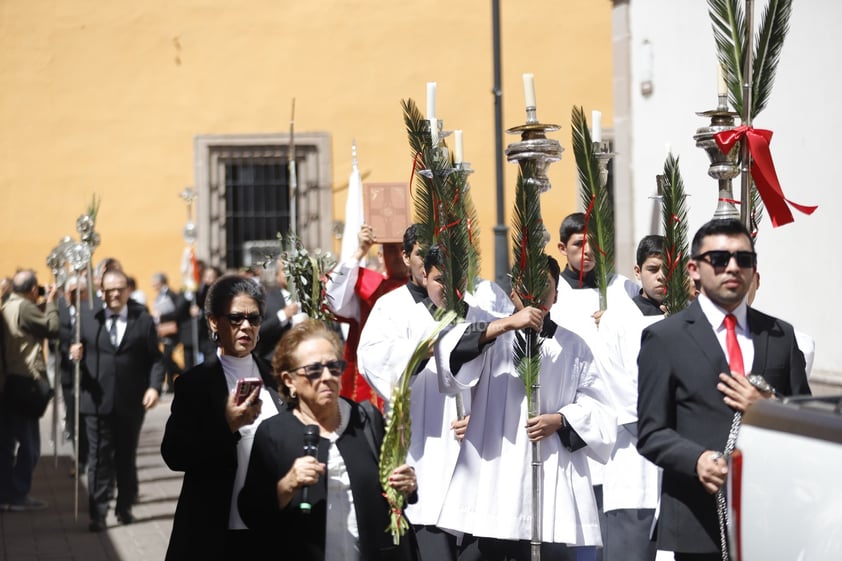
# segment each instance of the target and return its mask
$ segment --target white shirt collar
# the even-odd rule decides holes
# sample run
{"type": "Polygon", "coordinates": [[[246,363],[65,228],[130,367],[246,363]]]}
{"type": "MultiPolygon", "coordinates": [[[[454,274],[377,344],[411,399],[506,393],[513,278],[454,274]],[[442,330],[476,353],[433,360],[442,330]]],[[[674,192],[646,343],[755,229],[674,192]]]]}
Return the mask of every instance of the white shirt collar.
{"type": "Polygon", "coordinates": [[[748,333],[747,318],[747,305],[745,299],[731,312],[725,310],[716,304],[708,297],[704,293],[700,293],[698,299],[701,309],[713,328],[717,331],[722,328],[725,316],[730,313],[736,317],[737,323],[737,330],[746,334],[748,333]]]}

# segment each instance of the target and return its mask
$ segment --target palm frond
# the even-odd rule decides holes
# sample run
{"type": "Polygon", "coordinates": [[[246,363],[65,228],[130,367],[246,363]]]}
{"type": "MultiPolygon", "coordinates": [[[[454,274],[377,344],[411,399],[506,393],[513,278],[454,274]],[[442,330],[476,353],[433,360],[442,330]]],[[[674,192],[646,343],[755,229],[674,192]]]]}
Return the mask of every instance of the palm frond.
{"type": "MultiPolygon", "coordinates": [[[[525,306],[540,307],[549,284],[548,277],[547,257],[544,253],[546,238],[541,212],[540,195],[536,182],[529,180],[537,174],[534,163],[522,160],[517,182],[512,234],[514,263],[512,270],[512,287],[525,306]]],[[[536,332],[528,331],[524,333],[516,333],[513,352],[518,374],[526,390],[528,411],[533,414],[535,410],[532,388],[537,384],[539,373],[539,360],[542,341],[536,332]]]]}
{"type": "Polygon", "coordinates": [[[336,258],[329,252],[324,252],[317,250],[312,253],[303,247],[300,238],[293,232],[289,232],[284,240],[283,235],[277,234],[281,248],[280,258],[282,259],[285,273],[289,282],[289,288],[294,300],[300,303],[301,311],[314,319],[325,321],[330,321],[335,319],[326,302],[326,285],[329,273],[336,265],[336,258]]]}
{"type": "Polygon", "coordinates": [[[433,199],[433,193],[428,182],[418,172],[427,167],[425,163],[425,154],[429,153],[430,147],[429,135],[425,133],[427,127],[424,117],[412,99],[401,101],[412,157],[412,183],[411,187],[417,227],[417,236],[420,246],[425,249],[432,245],[434,236],[433,227],[436,209],[433,199]]]}
{"type": "Polygon", "coordinates": [[[756,237],[759,229],[759,225],[763,217],[764,205],[759,192],[753,180],[751,182],[751,193],[750,198],[751,198],[750,221],[750,232],[753,237],[756,237]]]}
{"type": "Polygon", "coordinates": [[[709,12],[712,22],[719,64],[722,66],[730,94],[730,102],[741,114],[744,54],[745,46],[748,42],[748,36],[740,0],[708,0],[709,12]]]}
{"type": "Polygon", "coordinates": [[[599,166],[593,150],[593,145],[583,108],[574,106],[572,113],[572,141],[580,184],[580,198],[586,210],[586,224],[588,240],[594,256],[596,281],[600,292],[601,310],[607,306],[607,288],[614,271],[615,256],[614,243],[614,227],[613,210],[609,191],[600,178],[599,166]]]}
{"type": "Polygon", "coordinates": [[[686,268],[689,257],[687,232],[688,228],[687,219],[686,195],[680,171],[678,159],[670,153],[665,161],[662,187],[662,220],[665,234],[663,267],[666,293],[663,303],[669,313],[673,314],[685,308],[688,303],[689,279],[686,268]]]}
{"type": "Polygon", "coordinates": [[[444,262],[442,268],[446,310],[459,310],[465,295],[472,285],[469,281],[475,276],[478,263],[478,255],[475,244],[476,214],[467,186],[467,174],[454,172],[452,159],[447,151],[432,145],[429,130],[429,123],[421,114],[413,100],[409,99],[402,102],[410,146],[413,152],[414,189],[413,194],[419,243],[424,250],[434,243],[440,245],[444,262]]]}
{"type": "Polygon", "coordinates": [[[405,463],[411,438],[410,399],[410,380],[422,362],[427,359],[429,352],[443,329],[455,321],[457,315],[453,312],[447,312],[438,319],[437,324],[428,336],[418,343],[392,394],[389,413],[380,453],[379,470],[379,477],[384,494],[390,506],[390,527],[386,530],[391,532],[394,544],[397,545],[409,526],[403,512],[405,497],[389,485],[389,477],[394,469],[405,463]]]}
{"type": "Polygon", "coordinates": [[[766,107],[774,82],[776,71],[784,41],[789,28],[789,23],[792,10],[792,0],[770,0],[763,14],[757,40],[754,59],[753,74],[752,117],[756,116],[766,107]]]}

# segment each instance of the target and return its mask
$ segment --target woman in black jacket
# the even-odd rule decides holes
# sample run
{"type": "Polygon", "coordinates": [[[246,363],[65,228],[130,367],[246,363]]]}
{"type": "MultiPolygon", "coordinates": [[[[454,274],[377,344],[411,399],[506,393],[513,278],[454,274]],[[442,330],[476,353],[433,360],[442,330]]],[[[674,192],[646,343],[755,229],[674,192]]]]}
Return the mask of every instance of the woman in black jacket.
{"type": "Polygon", "coordinates": [[[211,336],[218,346],[217,354],[178,377],[175,383],[175,394],[161,447],[162,455],[169,468],[185,473],[166,557],[167,561],[200,559],[204,560],[251,559],[250,553],[258,553],[252,536],[239,517],[236,507],[236,498],[244,478],[255,430],[262,421],[275,414],[283,406],[269,364],[253,354],[265,306],[263,291],[251,279],[238,275],[227,275],[218,279],[211,287],[204,305],[211,336]],[[263,387],[255,389],[239,404],[234,391],[241,378],[262,378],[263,387]]]}
{"type": "MultiPolygon", "coordinates": [[[[293,327],[280,341],[273,359],[273,368],[279,379],[288,406],[276,416],[261,425],[256,435],[245,483],[239,498],[240,513],[249,528],[258,532],[265,548],[274,543],[285,558],[307,561],[413,559],[413,537],[409,534],[395,547],[388,530],[390,512],[379,482],[379,452],[384,430],[382,415],[370,403],[360,404],[339,397],[340,379],[345,366],[338,337],[321,322],[310,320],[293,327]],[[304,455],[305,433],[307,426],[316,426],[319,434],[316,456],[304,455]],[[302,502],[311,505],[309,510],[302,508],[302,502]]],[[[392,472],[390,482],[394,488],[409,495],[416,491],[415,473],[408,465],[402,465],[392,472]]]]}

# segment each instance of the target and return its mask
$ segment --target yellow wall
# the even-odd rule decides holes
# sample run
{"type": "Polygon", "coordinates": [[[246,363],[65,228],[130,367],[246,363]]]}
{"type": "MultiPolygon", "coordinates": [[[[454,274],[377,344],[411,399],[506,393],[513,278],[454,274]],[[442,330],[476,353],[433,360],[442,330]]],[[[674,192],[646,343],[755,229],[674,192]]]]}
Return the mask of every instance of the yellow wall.
{"type": "MultiPolygon", "coordinates": [[[[361,169],[369,181],[408,181],[411,162],[399,101],[412,96],[423,110],[426,81],[438,81],[438,115],[448,129],[464,128],[465,158],[473,164],[472,193],[480,215],[484,276],[493,277],[493,234],[495,202],[491,3],[487,0],[323,0],[304,2],[297,0],[146,0],[142,2],[122,0],[3,0],[0,9],[0,274],[9,275],[18,266],[35,267],[47,282],[46,255],[63,235],[76,235],[74,225],[95,192],[103,199],[97,228],[103,239],[94,259],[116,255],[149,295],[151,273],[163,269],[180,287],[179,268],[186,211],[177,193],[194,182],[193,139],[198,134],[283,132],[288,129],[291,98],[295,97],[297,131],[328,131],[332,136],[335,219],[341,220],[351,162],[351,141],[356,138],[361,169]]],[[[604,111],[604,123],[611,124],[611,2],[607,0],[522,0],[502,3],[504,127],[524,122],[521,72],[535,72],[540,120],[563,125],[554,135],[567,150],[562,161],[549,168],[554,187],[543,199],[545,220],[554,237],[561,217],[576,209],[575,170],[570,143],[570,109],[575,104],[604,111]]],[[[506,163],[508,194],[513,191],[516,166],[506,163]]]]}

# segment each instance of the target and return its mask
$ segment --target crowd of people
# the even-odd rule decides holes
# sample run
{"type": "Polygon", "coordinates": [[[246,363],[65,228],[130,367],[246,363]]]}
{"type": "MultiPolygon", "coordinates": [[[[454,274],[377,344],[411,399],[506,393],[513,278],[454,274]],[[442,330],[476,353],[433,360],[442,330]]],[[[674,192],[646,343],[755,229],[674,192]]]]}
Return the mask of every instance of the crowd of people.
{"type": "MultiPolygon", "coordinates": [[[[693,239],[688,270],[693,301],[685,310],[665,315],[664,238],[646,235],[638,246],[633,280],[617,274],[609,280],[607,309],[602,310],[583,213],[574,213],[560,223],[557,257],[547,254],[548,288],[534,306],[480,278],[464,297],[458,321],[429,348],[425,359],[412,374],[407,462],[385,475],[388,485],[405,497],[410,531],[396,544],[386,529],[395,513],[382,491],[379,458],[393,390],[420,341],[428,335],[444,305],[446,259],[440,247],[422,248],[412,225],[401,243],[383,244],[384,273],[360,265],[376,242],[376,232],[363,225],[358,251],[328,275],[325,305],[352,327],[344,343],[335,325],[303,316],[288,292],[281,262],[268,288],[249,275],[206,267],[197,293],[173,292],[164,274],[156,274],[149,309],[131,295],[129,278],[115,259],[100,264],[93,279],[95,305],[86,304],[87,278],[75,277],[41,297],[33,271],[17,272],[3,308],[4,379],[45,377],[43,339],[59,338],[61,383],[67,405],[73,402],[72,371],[81,367],[79,463],[86,466],[91,531],[101,531],[116,487],[116,515],[121,524],[133,524],[132,506],[138,497],[136,450],[143,416],[165,390],[175,392],[160,451],[168,467],[184,474],[166,559],[241,559],[276,549],[283,558],[309,560],[381,559],[453,561],[529,560],[537,527],[542,555],[547,559],[653,561],[659,550],[672,552],[678,561],[722,559],[715,496],[725,483],[728,467],[722,455],[733,415],[770,396],[750,384],[746,373],[762,374],[780,395],[809,394],[806,365],[812,362],[812,346],[788,324],[749,307],[759,280],[753,239],[738,220],[713,220],[700,228],[693,239]],[[540,338],[540,395],[531,405],[512,351],[526,329],[540,338]]],[[[38,445],[37,418],[5,405],[0,412],[0,509],[33,510],[47,506],[29,494],[38,445]]]]}

